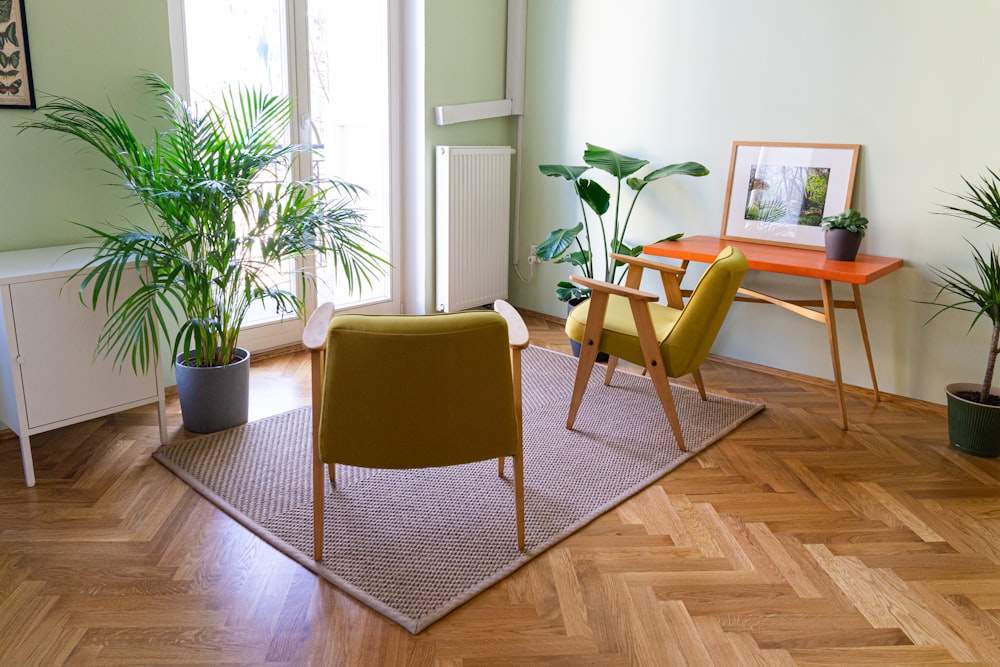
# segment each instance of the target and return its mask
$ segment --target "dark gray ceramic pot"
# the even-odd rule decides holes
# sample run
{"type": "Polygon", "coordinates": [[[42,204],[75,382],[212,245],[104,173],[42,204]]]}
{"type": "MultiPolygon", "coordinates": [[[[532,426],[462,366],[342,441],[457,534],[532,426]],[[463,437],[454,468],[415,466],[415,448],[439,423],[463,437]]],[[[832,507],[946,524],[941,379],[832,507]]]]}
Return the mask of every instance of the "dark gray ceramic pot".
{"type": "Polygon", "coordinates": [[[847,261],[854,261],[858,253],[862,239],[862,234],[844,229],[830,229],[825,232],[825,245],[827,258],[832,260],[847,261]]]}
{"type": "Polygon", "coordinates": [[[184,429],[197,433],[211,433],[247,423],[249,410],[249,384],[250,352],[238,347],[235,352],[238,360],[226,366],[210,367],[199,367],[183,365],[188,355],[178,355],[175,370],[176,384],[181,407],[184,429]]]}

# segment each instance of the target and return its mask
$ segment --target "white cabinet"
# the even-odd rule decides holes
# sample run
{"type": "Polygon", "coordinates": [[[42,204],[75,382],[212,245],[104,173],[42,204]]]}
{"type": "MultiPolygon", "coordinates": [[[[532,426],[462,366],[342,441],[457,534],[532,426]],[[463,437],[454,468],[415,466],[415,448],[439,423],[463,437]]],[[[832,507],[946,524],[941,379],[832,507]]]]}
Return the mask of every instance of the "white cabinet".
{"type": "Polygon", "coordinates": [[[95,356],[97,337],[106,315],[102,307],[95,312],[80,302],[77,289],[79,281],[67,282],[74,272],[88,260],[88,251],[69,246],[0,253],[0,415],[0,419],[19,436],[26,484],[33,487],[35,481],[29,437],[35,434],[149,403],[158,402],[161,442],[166,439],[163,389],[158,367],[144,376],[136,376],[129,365],[117,371],[110,359],[95,356]]]}

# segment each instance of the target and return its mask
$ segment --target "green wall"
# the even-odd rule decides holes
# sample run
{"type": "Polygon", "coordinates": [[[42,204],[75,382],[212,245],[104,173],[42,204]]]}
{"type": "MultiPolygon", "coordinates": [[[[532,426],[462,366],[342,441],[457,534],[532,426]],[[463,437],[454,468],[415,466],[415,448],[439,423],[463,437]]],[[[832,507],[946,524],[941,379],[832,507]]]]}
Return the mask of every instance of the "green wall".
{"type": "MultiPolygon", "coordinates": [[[[58,2],[26,2],[26,18],[36,99],[40,104],[48,95],[71,96],[103,109],[110,98],[126,115],[146,113],[146,102],[139,100],[140,88],[136,76],[140,71],[156,72],[169,79],[171,72],[166,1],[102,0],[96,3],[58,2]]],[[[33,111],[0,109],[0,144],[4,153],[0,165],[0,196],[4,202],[0,216],[0,251],[71,243],[83,239],[83,233],[69,222],[94,223],[139,213],[122,201],[122,191],[108,185],[113,179],[99,170],[104,166],[93,156],[81,151],[81,145],[31,131],[19,134],[16,126],[32,116],[33,111]]]]}
{"type": "MultiPolygon", "coordinates": [[[[965,237],[981,245],[1000,242],[997,232],[935,214],[946,195],[962,188],[961,175],[975,179],[988,165],[1000,169],[1000,136],[996,121],[1000,90],[990,83],[1000,63],[994,28],[1000,24],[1000,3],[988,0],[945,2],[938,0],[844,0],[834,3],[781,0],[691,2],[687,0],[529,0],[528,9],[527,87],[524,123],[520,259],[524,263],[530,243],[539,243],[551,229],[574,224],[580,216],[568,186],[538,173],[537,163],[578,163],[586,141],[650,159],[656,165],[695,159],[713,172],[702,179],[675,177],[649,185],[634,215],[629,242],[643,243],[674,233],[719,235],[733,140],[862,144],[853,201],[872,221],[861,252],[905,258],[904,269],[862,289],[880,389],[941,403],[947,382],[980,382],[987,358],[989,328],[980,323],[969,333],[970,317],[949,313],[924,326],[934,309],[916,302],[934,297],[928,266],[949,265],[964,271],[973,268],[965,237]]],[[[823,326],[771,306],[736,303],[714,350],[722,355],[831,379],[829,345],[823,326]]],[[[539,265],[527,285],[511,280],[511,295],[515,304],[556,315],[566,312],[553,295],[553,284],[568,274],[567,266],[539,265]]],[[[871,386],[854,312],[837,312],[846,382],[871,386]]],[[[804,298],[819,298],[817,282],[750,273],[746,284],[759,291],[804,298]]]]}
{"type": "MultiPolygon", "coordinates": [[[[853,201],[873,222],[862,252],[904,257],[905,269],[863,289],[881,387],[889,392],[941,402],[944,383],[977,380],[985,361],[988,331],[960,316],[945,316],[924,327],[932,310],[916,302],[933,296],[929,265],[971,268],[965,237],[981,244],[997,241],[990,232],[933,214],[937,205],[962,186],[961,176],[976,177],[1000,152],[995,120],[1000,94],[988,78],[1000,63],[992,28],[1000,22],[1000,3],[985,0],[945,3],[938,0],[848,0],[835,4],[783,0],[692,2],[685,0],[529,0],[526,107],[524,117],[518,259],[525,275],[528,246],[574,218],[574,202],[565,184],[541,176],[534,165],[546,162],[577,162],[586,141],[647,157],[657,165],[690,159],[704,162],[713,172],[703,179],[674,178],[652,185],[633,221],[634,242],[671,233],[719,234],[732,141],[790,141],[863,144],[853,201]]],[[[98,3],[28,2],[27,15],[36,91],[80,97],[99,106],[111,98],[129,114],[147,114],[135,76],[140,70],[171,74],[166,1],[102,0],[98,3]]],[[[422,0],[425,70],[420,103],[402,109],[422,131],[423,200],[409,218],[427,247],[426,267],[433,267],[433,150],[435,145],[516,145],[513,119],[496,119],[438,127],[433,122],[433,106],[503,99],[506,0],[422,0]]],[[[0,251],[78,241],[81,233],[67,221],[96,222],[133,214],[93,157],[56,137],[16,133],[29,111],[0,109],[1,182],[0,251]]],[[[720,354],[821,377],[831,377],[826,337],[818,325],[768,307],[738,304],[715,349],[720,354]]],[[[558,315],[565,311],[552,295],[552,283],[568,274],[566,267],[542,264],[525,283],[511,273],[511,300],[517,305],[558,315]]],[[[864,386],[869,382],[852,312],[839,316],[846,381],[864,386]]],[[[815,297],[814,283],[751,275],[750,286],[791,296],[815,297]]],[[[427,270],[422,288],[432,303],[433,277],[427,270]]]]}
{"type": "Polygon", "coordinates": [[[440,145],[498,145],[515,146],[514,121],[509,118],[488,119],[441,126],[435,124],[434,107],[505,99],[507,0],[425,0],[425,149],[424,153],[427,189],[425,239],[428,251],[424,285],[426,310],[432,311],[435,303],[433,273],[434,260],[434,147],[440,145]]]}

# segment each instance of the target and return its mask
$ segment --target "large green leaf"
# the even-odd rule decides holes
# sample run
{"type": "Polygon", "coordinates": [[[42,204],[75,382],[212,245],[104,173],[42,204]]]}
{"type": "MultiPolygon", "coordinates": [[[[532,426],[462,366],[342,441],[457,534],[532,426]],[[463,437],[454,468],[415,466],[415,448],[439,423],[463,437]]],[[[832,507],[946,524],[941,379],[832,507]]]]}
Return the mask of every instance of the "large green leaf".
{"type": "Polygon", "coordinates": [[[674,175],[685,175],[698,177],[707,175],[711,172],[703,165],[692,161],[669,165],[657,169],[644,176],[643,180],[647,183],[666,177],[674,175]]]}
{"type": "Polygon", "coordinates": [[[584,227],[583,223],[579,223],[571,228],[554,230],[542,243],[537,246],[535,254],[538,258],[547,261],[557,260],[570,246],[575,240],[584,227]]]}
{"type": "Polygon", "coordinates": [[[589,250],[587,251],[578,251],[564,255],[557,260],[556,263],[565,263],[576,266],[589,267],[591,262],[591,254],[589,250]]]}
{"type": "Polygon", "coordinates": [[[568,281],[559,281],[556,286],[556,295],[559,300],[565,302],[576,302],[581,301],[589,297],[591,292],[590,288],[585,288],[568,281]]]}
{"type": "Polygon", "coordinates": [[[620,180],[627,177],[649,164],[647,160],[626,156],[602,147],[587,143],[583,158],[585,163],[608,173],[620,180]]]}
{"type": "Polygon", "coordinates": [[[539,169],[542,174],[548,176],[561,177],[574,182],[585,172],[591,167],[585,166],[573,166],[549,164],[550,165],[539,165],[539,169]]]}
{"type": "Polygon", "coordinates": [[[610,194],[598,183],[589,179],[579,179],[577,182],[577,192],[581,200],[585,202],[593,211],[599,215],[603,215],[608,211],[610,203],[610,194]]]}

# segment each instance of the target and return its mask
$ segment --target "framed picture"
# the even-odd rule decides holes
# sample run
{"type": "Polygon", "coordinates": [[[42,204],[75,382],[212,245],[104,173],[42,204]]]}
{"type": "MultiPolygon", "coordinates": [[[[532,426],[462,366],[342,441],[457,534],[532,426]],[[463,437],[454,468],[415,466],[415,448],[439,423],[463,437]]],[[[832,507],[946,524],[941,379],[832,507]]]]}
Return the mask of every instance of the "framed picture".
{"type": "Polygon", "coordinates": [[[845,144],[766,143],[734,142],[723,219],[722,238],[814,249],[824,248],[824,238],[820,224],[823,217],[840,213],[850,207],[860,145],[845,144]]]}
{"type": "Polygon", "coordinates": [[[28,50],[28,39],[25,21],[24,0],[0,0],[0,107],[9,108],[35,108],[35,103],[28,50]]]}

